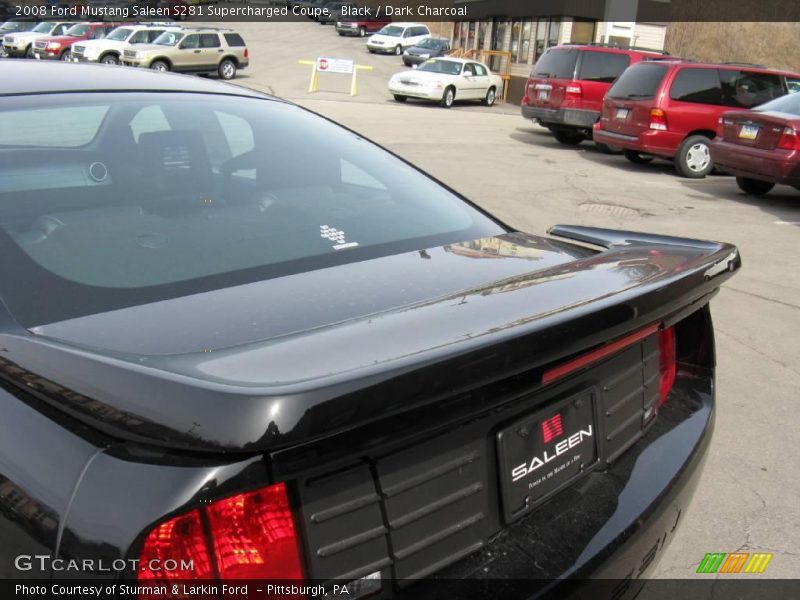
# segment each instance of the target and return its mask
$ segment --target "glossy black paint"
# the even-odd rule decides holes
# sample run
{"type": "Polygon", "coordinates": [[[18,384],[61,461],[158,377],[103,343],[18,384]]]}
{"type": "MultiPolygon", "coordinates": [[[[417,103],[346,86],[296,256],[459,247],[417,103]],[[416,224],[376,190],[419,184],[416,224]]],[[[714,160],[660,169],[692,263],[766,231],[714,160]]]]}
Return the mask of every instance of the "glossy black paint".
{"type": "MultiPolygon", "coordinates": [[[[30,332],[20,327],[0,302],[0,532],[0,574],[9,577],[50,577],[52,572],[14,570],[15,554],[46,554],[66,558],[135,558],[146,531],[161,520],[208,501],[278,481],[289,482],[372,460],[461,429],[504,411],[513,420],[522,394],[534,405],[550,400],[561,388],[542,389],[541,373],[549,366],[649,324],[689,318],[692,326],[679,332],[680,347],[691,349],[672,397],[645,437],[605,471],[597,470],[487,540],[484,548],[436,574],[443,578],[566,577],[606,573],[614,577],[634,577],[657,540],[659,553],[692,493],[713,427],[713,335],[707,301],[742,264],[737,249],[727,244],[580,227],[557,226],[550,234],[596,248],[519,233],[426,249],[44,326],[30,332]],[[323,284],[335,291],[317,299],[309,291],[323,284]]],[[[109,75],[109,90],[127,86],[181,88],[185,79],[151,74],[135,80],[109,75]]],[[[54,75],[54,80],[5,84],[2,93],[22,93],[28,84],[38,94],[70,84],[54,75]]],[[[229,88],[188,79],[208,93],[238,93],[229,88]]],[[[423,586],[406,592],[423,598],[423,586]]]]}

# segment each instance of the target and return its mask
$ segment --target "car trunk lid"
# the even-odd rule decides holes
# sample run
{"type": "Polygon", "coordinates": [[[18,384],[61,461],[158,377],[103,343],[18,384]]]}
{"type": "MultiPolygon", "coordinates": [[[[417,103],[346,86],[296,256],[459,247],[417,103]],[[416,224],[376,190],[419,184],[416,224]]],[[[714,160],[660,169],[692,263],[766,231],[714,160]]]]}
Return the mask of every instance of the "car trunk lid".
{"type": "Polygon", "coordinates": [[[725,141],[738,145],[768,150],[775,149],[785,129],[792,126],[791,116],[796,120],[800,119],[797,115],[789,115],[782,113],[750,111],[734,111],[723,114],[722,119],[722,136],[725,141]]]}
{"type": "Polygon", "coordinates": [[[0,336],[0,375],[70,415],[113,437],[159,446],[205,452],[257,452],[304,443],[390,419],[435,400],[451,407],[442,414],[452,415],[460,410],[458,392],[516,375],[540,382],[543,367],[656,321],[712,293],[740,263],[735,247],[725,244],[577,227],[558,227],[552,232],[585,243],[606,246],[602,252],[521,234],[511,234],[309,272],[289,281],[284,278],[169,301],[172,305],[134,307],[36,328],[34,335],[21,331],[0,336]]]}

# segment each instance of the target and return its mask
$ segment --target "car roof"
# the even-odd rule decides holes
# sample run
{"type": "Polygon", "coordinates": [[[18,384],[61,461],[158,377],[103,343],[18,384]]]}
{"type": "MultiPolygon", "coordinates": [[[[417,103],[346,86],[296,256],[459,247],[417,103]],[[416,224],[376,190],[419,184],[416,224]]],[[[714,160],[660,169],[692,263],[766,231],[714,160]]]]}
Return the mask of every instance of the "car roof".
{"type": "Polygon", "coordinates": [[[187,33],[234,33],[234,30],[229,28],[203,27],[182,27],[183,31],[187,33]]]}
{"type": "Polygon", "coordinates": [[[790,71],[781,69],[775,69],[760,65],[733,62],[725,63],[701,62],[688,59],[674,58],[668,58],[655,61],[643,61],[649,63],[665,64],[670,67],[677,68],[701,68],[731,70],[744,70],[755,72],[788,75],[795,77],[800,77],[800,73],[790,71]]]}
{"type": "Polygon", "coordinates": [[[0,96],[88,92],[150,92],[161,91],[233,95],[278,100],[274,97],[248,88],[194,76],[155,72],[148,69],[138,69],[86,63],[68,63],[57,61],[17,61],[7,60],[0,62],[0,96]]]}
{"type": "Polygon", "coordinates": [[[392,22],[388,25],[403,27],[418,26],[423,26],[427,27],[428,26],[423,23],[417,22],[392,22]]]}
{"type": "Polygon", "coordinates": [[[669,56],[669,54],[663,51],[638,47],[628,48],[598,44],[587,44],[567,43],[549,48],[552,50],[589,50],[597,52],[602,52],[620,54],[635,54],[659,56],[669,56]]]}

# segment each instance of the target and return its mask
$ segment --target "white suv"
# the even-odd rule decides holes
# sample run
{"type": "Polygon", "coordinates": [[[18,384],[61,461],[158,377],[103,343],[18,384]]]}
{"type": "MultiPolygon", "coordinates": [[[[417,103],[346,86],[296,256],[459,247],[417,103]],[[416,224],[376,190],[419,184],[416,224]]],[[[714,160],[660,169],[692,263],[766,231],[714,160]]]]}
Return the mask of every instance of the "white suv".
{"type": "Polygon", "coordinates": [[[154,23],[142,25],[136,24],[117,27],[104,38],[79,42],[72,46],[72,58],[74,62],[99,62],[105,64],[120,64],[123,51],[128,45],[147,44],[151,42],[165,31],[178,30],[182,28],[170,23],[154,23]]]}
{"type": "Polygon", "coordinates": [[[420,23],[391,23],[370,37],[367,41],[367,49],[373,53],[389,53],[397,55],[402,55],[405,49],[415,46],[423,39],[431,35],[429,28],[425,25],[420,23]]]}

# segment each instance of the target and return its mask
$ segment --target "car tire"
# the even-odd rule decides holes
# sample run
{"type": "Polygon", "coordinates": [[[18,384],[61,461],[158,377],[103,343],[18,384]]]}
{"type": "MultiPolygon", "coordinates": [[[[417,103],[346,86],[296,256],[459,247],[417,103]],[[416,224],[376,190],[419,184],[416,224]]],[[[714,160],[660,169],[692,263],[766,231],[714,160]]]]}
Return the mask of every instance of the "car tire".
{"type": "Polygon", "coordinates": [[[403,103],[407,101],[408,97],[402,95],[394,94],[393,96],[395,101],[401,103],[403,103]]]}
{"type": "Polygon", "coordinates": [[[636,151],[624,149],[623,154],[626,159],[635,164],[647,164],[653,160],[653,156],[644,155],[636,151]]]}
{"type": "Polygon", "coordinates": [[[113,65],[119,65],[119,61],[118,57],[113,54],[107,54],[101,58],[99,62],[102,64],[113,65]]]}
{"type": "Polygon", "coordinates": [[[495,103],[496,97],[496,91],[494,87],[490,87],[487,91],[486,95],[482,102],[486,106],[491,106],[495,103]]]}
{"type": "Polygon", "coordinates": [[[360,27],[359,30],[359,37],[365,37],[366,35],[366,31],[365,27],[360,27]]]}
{"type": "Polygon", "coordinates": [[[64,62],[68,62],[71,61],[71,54],[69,51],[65,51],[60,55],[59,60],[60,60],[64,62]]]}
{"type": "Polygon", "coordinates": [[[623,149],[619,147],[602,143],[595,142],[595,145],[600,152],[604,154],[623,154],[623,149]]]}
{"type": "Polygon", "coordinates": [[[454,102],[455,98],[455,90],[452,86],[448,86],[444,91],[440,104],[443,108],[451,108],[454,102]]]}
{"type": "Polygon", "coordinates": [[[337,32],[340,37],[342,37],[345,35],[342,32],[338,31],[337,32]]]}
{"type": "Polygon", "coordinates": [[[703,178],[712,171],[714,167],[710,152],[710,141],[707,137],[700,135],[689,136],[681,145],[675,157],[674,162],[676,169],[681,176],[688,178],[696,179],[703,178]]]}
{"type": "Polygon", "coordinates": [[[394,54],[398,56],[402,55],[403,53],[403,49],[401,45],[399,43],[394,49],[394,54]]]}
{"type": "Polygon", "coordinates": [[[556,140],[562,144],[573,146],[580,144],[586,137],[581,133],[565,129],[554,128],[551,130],[556,140]]]}
{"type": "Polygon", "coordinates": [[[766,194],[774,188],[774,183],[743,177],[736,177],[736,182],[739,188],[745,193],[749,195],[761,196],[766,194]]]}
{"type": "Polygon", "coordinates": [[[219,63],[218,70],[217,69],[220,79],[226,80],[231,80],[235,78],[237,69],[236,65],[234,61],[226,58],[219,63]]]}
{"type": "Polygon", "coordinates": [[[370,48],[367,49],[369,53],[374,54],[375,52],[376,51],[370,48]]]}
{"type": "Polygon", "coordinates": [[[33,46],[32,44],[27,47],[27,48],[24,55],[26,58],[34,58],[33,46]]]}
{"type": "Polygon", "coordinates": [[[150,69],[155,71],[166,72],[170,71],[169,64],[162,60],[157,60],[150,64],[150,69]]]}

